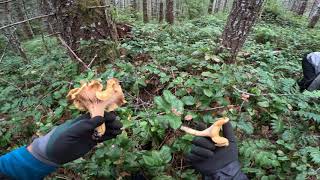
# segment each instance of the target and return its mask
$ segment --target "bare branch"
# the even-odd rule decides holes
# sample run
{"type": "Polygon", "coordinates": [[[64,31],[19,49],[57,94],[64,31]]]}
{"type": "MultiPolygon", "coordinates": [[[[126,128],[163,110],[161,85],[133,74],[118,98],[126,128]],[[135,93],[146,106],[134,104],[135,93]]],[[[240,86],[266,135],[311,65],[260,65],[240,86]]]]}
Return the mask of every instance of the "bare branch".
{"type": "Polygon", "coordinates": [[[0,4],[3,4],[11,2],[13,0],[6,0],[8,1],[4,1],[0,2],[0,4]]]}
{"type": "Polygon", "coordinates": [[[53,12],[52,14],[44,15],[39,16],[31,18],[21,21],[10,24],[0,27],[0,30],[13,26],[23,23],[27,22],[32,20],[39,19],[51,16],[55,15],[54,14],[53,12]]]}
{"type": "Polygon", "coordinates": [[[61,36],[62,35],[58,35],[58,38],[61,42],[63,46],[67,48],[70,53],[74,56],[76,60],[80,62],[86,69],[89,69],[88,65],[84,63],[85,62],[81,60],[77,55],[71,48],[71,47],[68,46],[66,42],[65,42],[61,36]]]}
{"type": "Polygon", "coordinates": [[[89,9],[102,8],[110,7],[110,5],[104,5],[102,6],[92,6],[86,7],[89,9]]]}

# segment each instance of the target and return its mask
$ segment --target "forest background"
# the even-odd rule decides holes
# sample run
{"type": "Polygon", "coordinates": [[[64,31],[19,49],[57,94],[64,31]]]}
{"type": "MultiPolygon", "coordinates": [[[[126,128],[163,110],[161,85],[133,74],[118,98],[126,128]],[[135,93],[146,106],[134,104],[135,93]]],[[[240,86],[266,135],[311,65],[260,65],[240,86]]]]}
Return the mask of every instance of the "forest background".
{"type": "Polygon", "coordinates": [[[297,81],[302,78],[301,59],[307,53],[320,50],[320,29],[317,25],[320,15],[320,0],[138,0],[0,0],[0,155],[20,146],[30,143],[32,139],[47,132],[55,126],[80,114],[65,98],[70,88],[79,87],[81,80],[99,79],[104,80],[115,77],[121,81],[128,103],[117,110],[125,129],[122,134],[115,139],[101,144],[84,157],[65,165],[46,179],[127,179],[137,173],[143,174],[147,179],[196,179],[201,177],[185,162],[184,155],[189,149],[193,137],[180,131],[181,124],[196,128],[200,124],[210,125],[219,117],[228,116],[231,120],[238,139],[239,153],[243,171],[252,179],[320,179],[320,168],[319,130],[320,118],[319,91],[300,93],[297,81]]]}

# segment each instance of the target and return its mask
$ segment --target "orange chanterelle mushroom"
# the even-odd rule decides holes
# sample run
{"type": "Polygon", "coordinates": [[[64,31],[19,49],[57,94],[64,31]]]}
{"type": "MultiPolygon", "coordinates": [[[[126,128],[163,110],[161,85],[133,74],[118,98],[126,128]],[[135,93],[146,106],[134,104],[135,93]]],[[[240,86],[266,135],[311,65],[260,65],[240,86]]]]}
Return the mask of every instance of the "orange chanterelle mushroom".
{"type": "MultiPolygon", "coordinates": [[[[88,111],[91,115],[91,117],[99,116],[103,116],[105,110],[109,112],[109,111],[113,111],[117,108],[125,103],[124,95],[117,79],[113,78],[108,80],[107,81],[107,85],[105,90],[103,90],[103,86],[100,81],[96,80],[92,80],[91,82],[87,83],[82,83],[80,88],[77,88],[70,90],[67,96],[68,100],[72,101],[76,108],[82,111],[88,111]]],[[[106,127],[104,123],[96,129],[99,136],[102,136],[105,132],[106,127]]]]}
{"type": "Polygon", "coordinates": [[[182,125],[181,130],[193,135],[198,136],[210,137],[214,143],[216,143],[215,145],[220,147],[229,145],[229,140],[226,138],[220,136],[219,133],[221,128],[223,124],[227,123],[229,120],[229,118],[225,117],[226,118],[221,118],[219,119],[212,125],[208,128],[202,131],[195,130],[191,128],[183,126],[182,125]]]}

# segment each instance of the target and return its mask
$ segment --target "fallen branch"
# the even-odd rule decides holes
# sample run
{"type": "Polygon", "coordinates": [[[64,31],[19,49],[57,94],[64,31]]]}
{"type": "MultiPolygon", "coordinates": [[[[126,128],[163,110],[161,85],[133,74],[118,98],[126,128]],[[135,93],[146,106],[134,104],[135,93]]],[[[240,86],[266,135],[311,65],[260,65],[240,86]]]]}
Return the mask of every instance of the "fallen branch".
{"type": "Polygon", "coordinates": [[[68,46],[66,42],[65,42],[61,36],[62,35],[59,35],[57,36],[60,41],[64,47],[66,47],[70,53],[74,56],[76,60],[80,62],[86,69],[89,69],[88,65],[84,63],[85,62],[81,60],[77,55],[71,48],[71,47],[68,46]]]}
{"type": "MultiPolygon", "coordinates": [[[[258,96],[258,95],[250,93],[247,92],[239,89],[234,86],[232,86],[234,89],[240,93],[247,94],[245,95],[256,96],[254,97],[258,96]]],[[[283,94],[279,93],[281,94],[273,93],[272,94],[279,96],[294,96],[298,94],[289,94],[287,93],[283,94]]],[[[263,93],[265,94],[261,94],[261,96],[271,96],[271,92],[270,94],[268,93],[263,93]]]]}
{"type": "Polygon", "coordinates": [[[241,93],[246,94],[252,96],[257,96],[257,95],[250,93],[247,92],[239,89],[234,86],[232,86],[235,90],[241,93]]]}
{"type": "Polygon", "coordinates": [[[31,18],[21,21],[10,24],[0,27],[0,30],[13,26],[24,23],[29,21],[43,18],[51,16],[55,15],[54,14],[53,12],[52,14],[44,15],[39,16],[31,18]]]}
{"type": "Polygon", "coordinates": [[[210,108],[205,109],[201,110],[188,110],[194,112],[195,112],[210,111],[219,109],[230,108],[236,106],[234,105],[230,105],[228,106],[222,106],[210,108]]]}

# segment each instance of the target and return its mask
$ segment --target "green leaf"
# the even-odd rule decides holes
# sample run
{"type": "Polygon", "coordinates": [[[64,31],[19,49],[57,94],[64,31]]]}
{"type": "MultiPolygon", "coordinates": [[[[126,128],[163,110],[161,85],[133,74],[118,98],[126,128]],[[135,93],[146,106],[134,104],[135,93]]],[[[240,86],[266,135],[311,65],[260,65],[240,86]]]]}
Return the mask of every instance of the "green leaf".
{"type": "Polygon", "coordinates": [[[189,105],[194,105],[195,104],[195,100],[193,96],[184,96],[182,99],[182,102],[183,100],[184,104],[189,105]]]}
{"type": "Polygon", "coordinates": [[[144,163],[148,165],[149,166],[155,166],[156,164],[156,162],[154,158],[150,156],[143,155],[143,157],[144,163]]]}
{"type": "Polygon", "coordinates": [[[242,130],[247,134],[252,134],[254,130],[254,129],[251,122],[246,122],[243,120],[242,120],[237,123],[237,127],[240,127],[238,128],[242,130]]]}
{"type": "Polygon", "coordinates": [[[208,97],[212,97],[213,96],[213,92],[211,90],[207,89],[203,89],[204,94],[208,97]]]}
{"type": "Polygon", "coordinates": [[[264,101],[256,103],[261,107],[267,108],[268,106],[269,108],[269,102],[267,101],[264,101]]]}
{"type": "MultiPolygon", "coordinates": [[[[180,100],[175,96],[168,90],[165,90],[163,93],[163,97],[165,101],[171,105],[171,109],[170,110],[171,112],[174,111],[177,113],[175,114],[183,114],[184,110],[184,105],[182,101],[180,100]]],[[[166,111],[167,113],[169,112],[167,111],[166,111]]]]}
{"type": "Polygon", "coordinates": [[[163,91],[163,96],[166,101],[166,102],[170,103],[178,99],[170,92],[172,91],[166,90],[163,91]]]}
{"type": "Polygon", "coordinates": [[[168,175],[159,175],[161,176],[157,176],[153,178],[151,179],[153,180],[174,180],[176,179],[168,175]]]}
{"type": "Polygon", "coordinates": [[[271,123],[273,131],[276,133],[280,133],[284,131],[284,122],[280,119],[276,120],[272,120],[272,123],[271,123]]]}
{"type": "Polygon", "coordinates": [[[169,147],[167,146],[163,146],[160,151],[160,153],[162,160],[164,163],[168,163],[170,162],[172,157],[171,156],[171,151],[169,147]]]}
{"type": "Polygon", "coordinates": [[[158,108],[168,113],[171,112],[171,105],[162,98],[163,97],[158,96],[154,98],[154,101],[158,108]]]}
{"type": "Polygon", "coordinates": [[[178,129],[180,127],[182,123],[181,121],[181,117],[177,116],[173,114],[166,114],[168,115],[159,116],[157,117],[157,121],[159,121],[159,123],[163,124],[163,125],[166,129],[168,126],[174,129],[178,129]]]}
{"type": "Polygon", "coordinates": [[[202,72],[201,75],[205,77],[208,77],[215,78],[215,75],[213,73],[209,72],[202,72]]]}

